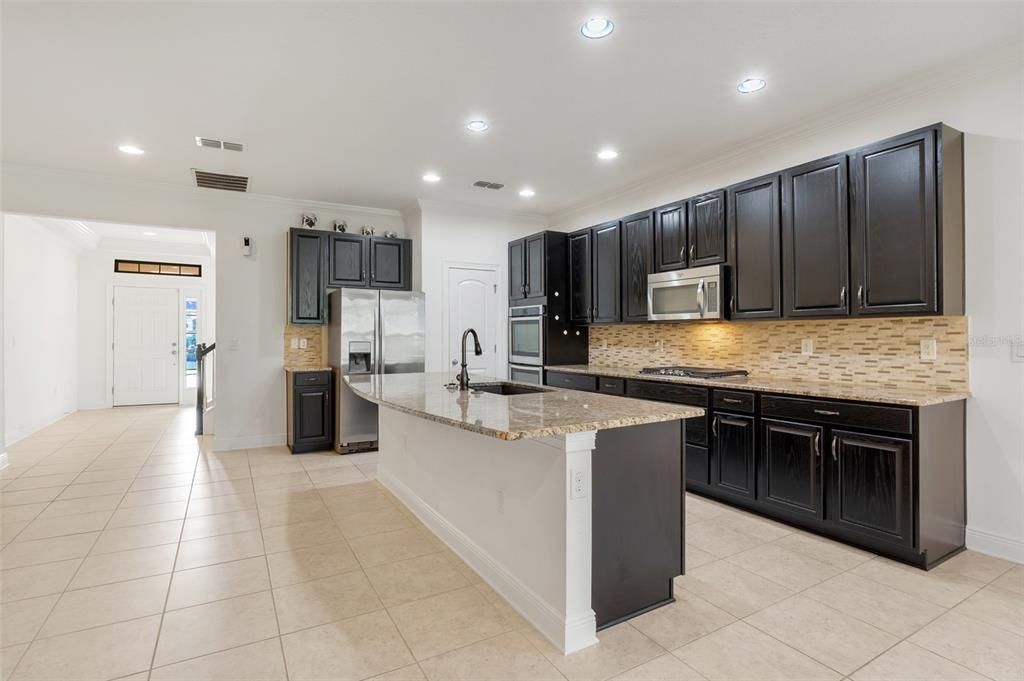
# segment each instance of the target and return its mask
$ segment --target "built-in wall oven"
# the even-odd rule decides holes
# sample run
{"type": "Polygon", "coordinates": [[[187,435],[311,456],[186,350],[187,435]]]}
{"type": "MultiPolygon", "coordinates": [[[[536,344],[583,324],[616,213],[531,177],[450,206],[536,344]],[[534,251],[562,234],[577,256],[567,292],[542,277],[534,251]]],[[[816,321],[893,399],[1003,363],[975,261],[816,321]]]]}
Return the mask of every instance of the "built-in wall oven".
{"type": "Polygon", "coordinates": [[[535,365],[525,365],[509,364],[509,380],[517,382],[541,385],[543,384],[543,367],[535,365]]]}
{"type": "Polygon", "coordinates": [[[654,321],[687,320],[716,320],[725,318],[722,302],[724,298],[725,268],[721,265],[706,266],[652,274],[648,275],[648,319],[654,321]]]}
{"type": "Polygon", "coordinates": [[[514,364],[539,366],[544,364],[544,354],[545,326],[544,307],[540,305],[513,307],[509,309],[509,363],[514,364]]]}

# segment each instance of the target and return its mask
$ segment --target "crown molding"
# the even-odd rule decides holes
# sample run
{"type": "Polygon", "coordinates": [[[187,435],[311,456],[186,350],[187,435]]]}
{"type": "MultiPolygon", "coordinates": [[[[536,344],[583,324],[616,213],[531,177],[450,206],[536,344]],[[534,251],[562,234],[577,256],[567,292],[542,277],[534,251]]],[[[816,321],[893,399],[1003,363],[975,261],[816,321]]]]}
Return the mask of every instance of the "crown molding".
{"type": "Polygon", "coordinates": [[[419,199],[415,202],[421,214],[431,210],[453,214],[472,216],[498,217],[546,225],[548,221],[546,216],[542,214],[494,208],[472,204],[432,199],[419,199]]]}

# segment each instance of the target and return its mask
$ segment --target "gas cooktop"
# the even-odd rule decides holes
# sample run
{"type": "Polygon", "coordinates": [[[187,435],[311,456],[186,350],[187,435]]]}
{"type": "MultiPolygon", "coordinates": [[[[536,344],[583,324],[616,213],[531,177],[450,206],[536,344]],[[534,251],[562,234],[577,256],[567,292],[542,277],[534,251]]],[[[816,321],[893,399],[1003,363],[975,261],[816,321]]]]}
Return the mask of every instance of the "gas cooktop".
{"type": "Polygon", "coordinates": [[[672,366],[668,367],[651,367],[641,369],[641,374],[684,377],[709,379],[718,378],[745,376],[749,373],[745,370],[741,370],[699,367],[672,366]]]}

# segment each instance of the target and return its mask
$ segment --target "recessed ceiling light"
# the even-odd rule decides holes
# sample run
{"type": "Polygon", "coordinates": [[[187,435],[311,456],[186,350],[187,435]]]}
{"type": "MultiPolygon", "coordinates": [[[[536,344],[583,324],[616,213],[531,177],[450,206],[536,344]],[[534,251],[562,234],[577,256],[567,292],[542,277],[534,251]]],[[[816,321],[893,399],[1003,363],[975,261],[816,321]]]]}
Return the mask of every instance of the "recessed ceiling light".
{"type": "Polygon", "coordinates": [[[527,187],[523,187],[519,192],[519,196],[527,198],[535,196],[535,191],[531,188],[527,187]]]}
{"type": "Polygon", "coordinates": [[[740,93],[747,94],[762,90],[766,85],[766,81],[760,78],[747,78],[738,84],[737,89],[740,93]]]}
{"type": "Polygon", "coordinates": [[[122,145],[118,147],[119,151],[131,155],[141,155],[145,153],[143,149],[135,145],[129,145],[122,145]]]}
{"type": "Polygon", "coordinates": [[[470,120],[466,125],[467,130],[471,132],[477,133],[481,133],[487,131],[489,127],[489,125],[485,120],[470,120]]]}
{"type": "Polygon", "coordinates": [[[440,181],[441,177],[437,174],[433,172],[426,172],[422,177],[423,180],[430,183],[435,183],[440,181]]]}
{"type": "Polygon", "coordinates": [[[598,152],[597,157],[602,160],[609,160],[614,159],[618,156],[618,152],[612,148],[603,148],[598,152]]]}
{"type": "Polygon", "coordinates": [[[581,25],[580,31],[583,36],[592,39],[598,39],[606,37],[612,33],[614,29],[614,24],[608,17],[592,17],[581,25]]]}
{"type": "Polygon", "coordinates": [[[149,237],[156,236],[156,232],[150,231],[145,231],[142,233],[146,236],[151,236],[149,237]]]}

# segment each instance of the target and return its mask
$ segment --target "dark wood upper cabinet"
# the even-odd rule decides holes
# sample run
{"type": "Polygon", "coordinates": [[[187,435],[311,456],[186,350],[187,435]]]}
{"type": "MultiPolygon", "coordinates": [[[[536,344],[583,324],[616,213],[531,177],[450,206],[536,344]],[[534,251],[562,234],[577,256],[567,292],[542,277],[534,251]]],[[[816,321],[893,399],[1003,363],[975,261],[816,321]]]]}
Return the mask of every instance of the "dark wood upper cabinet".
{"type": "Polygon", "coordinates": [[[648,314],[647,291],[647,276],[654,271],[653,236],[653,213],[647,212],[623,219],[621,223],[622,237],[622,322],[646,321],[648,314]]]}
{"type": "Polygon", "coordinates": [[[369,280],[368,273],[368,248],[369,240],[362,236],[344,233],[328,233],[328,260],[329,264],[328,287],[361,286],[366,286],[369,280]]]}
{"type": "Polygon", "coordinates": [[[585,324],[590,322],[592,314],[591,291],[592,249],[592,234],[590,228],[571,233],[568,240],[569,278],[569,291],[570,299],[569,312],[570,322],[577,324],[585,324]]]}
{"type": "Polygon", "coordinates": [[[508,243],[509,277],[509,298],[511,302],[517,302],[526,298],[526,291],[525,287],[526,275],[525,239],[520,239],[508,243]]]}
{"type": "Polygon", "coordinates": [[[758,500],[782,513],[808,517],[820,520],[824,519],[824,502],[822,478],[822,467],[823,430],[821,426],[762,419],[762,441],[759,472],[758,500]]]}
{"type": "Polygon", "coordinates": [[[688,201],[688,218],[687,229],[688,251],[688,267],[696,267],[727,262],[726,215],[726,191],[720,190],[696,197],[688,201]]]}
{"type": "Polygon", "coordinates": [[[327,232],[304,229],[292,229],[289,233],[289,319],[292,324],[323,324],[326,319],[327,254],[326,242],[327,232]]]}
{"type": "Polygon", "coordinates": [[[547,233],[543,232],[509,242],[509,300],[518,305],[529,299],[543,298],[546,294],[546,282],[548,262],[547,233]]]}
{"type": "Polygon", "coordinates": [[[777,174],[735,185],[727,190],[727,215],[731,257],[732,287],[730,298],[731,318],[736,319],[781,318],[780,223],[780,180],[777,174]]]}
{"type": "Polygon", "coordinates": [[[929,128],[857,149],[851,157],[851,247],[854,294],[853,313],[860,314],[935,313],[939,311],[939,226],[938,173],[935,128],[929,128]]]}
{"type": "Polygon", "coordinates": [[[527,298],[543,297],[546,293],[545,286],[546,234],[542,232],[525,238],[525,289],[527,298]]]}
{"type": "Polygon", "coordinates": [[[593,259],[591,294],[591,303],[593,310],[591,321],[595,323],[608,323],[621,321],[620,270],[621,261],[620,222],[614,221],[593,228],[593,241],[592,245],[593,259]]]}
{"type": "Polygon", "coordinates": [[[681,202],[658,208],[653,211],[654,231],[654,271],[659,272],[681,269],[687,266],[686,219],[686,202],[681,202]]]}
{"type": "Polygon", "coordinates": [[[841,154],[786,170],[782,180],[782,235],[783,297],[786,317],[843,316],[849,314],[850,283],[849,278],[849,255],[847,155],[841,154]]]}
{"type": "Polygon", "coordinates": [[[369,242],[369,261],[370,265],[369,280],[369,286],[375,288],[409,290],[411,286],[411,270],[412,264],[411,241],[407,239],[380,237],[370,237],[369,242]]]}

